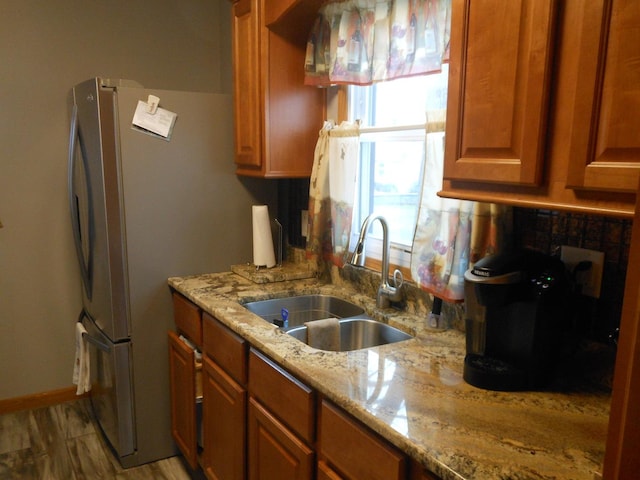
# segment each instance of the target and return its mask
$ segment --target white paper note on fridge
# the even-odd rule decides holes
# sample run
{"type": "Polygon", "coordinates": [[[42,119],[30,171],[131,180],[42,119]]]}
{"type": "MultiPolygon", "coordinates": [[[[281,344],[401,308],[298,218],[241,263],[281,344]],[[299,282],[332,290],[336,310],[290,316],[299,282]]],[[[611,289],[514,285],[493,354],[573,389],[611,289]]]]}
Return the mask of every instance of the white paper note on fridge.
{"type": "Polygon", "coordinates": [[[156,108],[155,113],[150,113],[148,110],[148,103],[140,100],[137,105],[132,122],[135,127],[141,128],[147,131],[165,138],[166,139],[170,138],[177,116],[177,114],[162,108],[156,108]]]}

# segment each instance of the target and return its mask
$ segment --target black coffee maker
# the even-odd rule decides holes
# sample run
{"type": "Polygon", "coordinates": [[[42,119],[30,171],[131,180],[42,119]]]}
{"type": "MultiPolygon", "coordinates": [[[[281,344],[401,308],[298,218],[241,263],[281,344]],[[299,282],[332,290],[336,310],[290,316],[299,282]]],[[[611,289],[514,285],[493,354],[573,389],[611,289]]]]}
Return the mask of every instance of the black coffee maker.
{"type": "Polygon", "coordinates": [[[559,259],[530,250],[484,257],[465,273],[466,355],[464,365],[463,378],[467,383],[484,389],[506,391],[533,389],[543,386],[551,379],[555,365],[564,351],[563,345],[572,322],[570,285],[564,265],[559,259]]]}

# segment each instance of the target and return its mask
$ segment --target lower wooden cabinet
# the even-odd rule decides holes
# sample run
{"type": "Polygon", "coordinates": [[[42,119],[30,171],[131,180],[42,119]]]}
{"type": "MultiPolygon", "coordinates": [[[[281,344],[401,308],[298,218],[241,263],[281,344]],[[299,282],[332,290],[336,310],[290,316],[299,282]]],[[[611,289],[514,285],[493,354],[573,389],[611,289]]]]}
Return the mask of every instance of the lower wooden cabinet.
{"type": "Polygon", "coordinates": [[[343,480],[344,478],[330,467],[327,463],[321,460],[318,460],[317,465],[317,480],[343,480]]]}
{"type": "Polygon", "coordinates": [[[323,399],[320,412],[319,443],[319,453],[323,462],[319,462],[319,478],[332,478],[363,479],[374,480],[401,480],[407,478],[408,470],[408,459],[403,453],[377,436],[337,407],[323,399]],[[324,470],[320,472],[320,464],[324,470]]]}
{"type": "Polygon", "coordinates": [[[224,371],[239,384],[246,385],[247,381],[247,360],[248,342],[244,339],[232,331],[215,318],[207,313],[203,313],[203,327],[204,349],[205,354],[209,357],[224,371]]]}
{"type": "Polygon", "coordinates": [[[245,446],[246,442],[246,416],[247,390],[228,375],[213,361],[206,355],[204,359],[203,386],[203,441],[204,449],[202,457],[202,467],[208,479],[219,480],[227,479],[232,480],[245,478],[246,462],[245,446]]]}
{"type": "MultiPolygon", "coordinates": [[[[346,480],[348,477],[343,476],[334,470],[324,460],[318,460],[317,465],[317,471],[316,480],[346,480]]],[[[440,478],[417,464],[412,467],[410,478],[410,480],[440,480],[440,478]]]]}
{"type": "Polygon", "coordinates": [[[314,478],[315,462],[315,454],[312,448],[315,438],[315,392],[258,351],[251,349],[249,355],[249,390],[250,394],[248,418],[249,479],[298,480],[314,478]]]}
{"type": "Polygon", "coordinates": [[[249,390],[252,397],[257,399],[294,433],[309,444],[313,444],[315,440],[316,408],[316,395],[314,391],[257,350],[251,349],[249,356],[249,390]]]}
{"type": "Polygon", "coordinates": [[[177,332],[168,331],[171,399],[172,434],[177,445],[190,467],[196,470],[200,465],[210,480],[240,480],[246,478],[246,426],[247,404],[246,376],[247,364],[247,342],[218,321],[181,296],[174,293],[174,310],[177,332]],[[202,360],[196,361],[195,347],[203,348],[202,360]],[[198,416],[198,405],[202,402],[202,421],[201,426],[198,416]],[[198,433],[202,430],[201,443],[198,433]]]}
{"type": "Polygon", "coordinates": [[[248,421],[249,438],[248,442],[249,458],[249,480],[308,480],[313,479],[314,464],[315,456],[313,450],[302,441],[271,413],[254,398],[250,398],[249,402],[248,421]]]}
{"type": "Polygon", "coordinates": [[[197,367],[194,351],[191,347],[181,340],[175,332],[168,331],[171,406],[171,415],[172,435],[177,445],[183,454],[186,461],[193,469],[197,468],[198,462],[197,429],[197,419],[196,404],[198,400],[196,395],[197,367]]]}
{"type": "Polygon", "coordinates": [[[250,347],[248,342],[209,314],[203,313],[181,296],[176,296],[179,306],[176,310],[178,332],[168,331],[172,430],[173,436],[187,463],[195,470],[200,466],[209,480],[336,480],[340,479],[395,480],[438,480],[416,463],[411,463],[407,456],[367,427],[327,400],[317,401],[317,393],[262,353],[250,347]],[[196,337],[201,330],[202,361],[197,360],[196,349],[201,347],[185,336],[190,330],[196,337]],[[202,401],[202,442],[199,442],[198,404],[202,401]],[[197,328],[201,320],[202,329],[197,328]]]}
{"type": "Polygon", "coordinates": [[[178,332],[181,333],[198,347],[202,347],[202,317],[200,308],[178,293],[173,292],[172,297],[174,320],[178,332]]]}
{"type": "Polygon", "coordinates": [[[203,339],[204,359],[203,388],[203,451],[201,463],[207,478],[213,480],[234,480],[246,478],[247,462],[246,447],[247,383],[247,360],[248,342],[210,315],[203,312],[203,339]]]}
{"type": "Polygon", "coordinates": [[[410,478],[412,480],[442,480],[438,476],[416,464],[413,466],[412,471],[410,478]]]}

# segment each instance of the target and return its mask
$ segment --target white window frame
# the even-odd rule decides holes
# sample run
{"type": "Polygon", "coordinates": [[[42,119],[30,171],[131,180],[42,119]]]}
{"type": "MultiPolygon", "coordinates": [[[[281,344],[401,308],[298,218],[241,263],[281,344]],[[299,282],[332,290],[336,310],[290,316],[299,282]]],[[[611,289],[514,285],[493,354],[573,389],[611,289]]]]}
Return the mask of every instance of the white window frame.
{"type": "MultiPolygon", "coordinates": [[[[415,133],[426,143],[428,125],[425,111],[425,118],[423,123],[387,127],[373,126],[360,126],[361,139],[372,134],[379,134],[387,132],[391,135],[402,135],[413,130],[420,133],[415,133]]],[[[333,111],[332,106],[337,106],[337,119],[355,121],[350,116],[350,100],[347,86],[342,86],[335,89],[330,89],[328,111],[333,111]]],[[[390,242],[390,264],[395,268],[401,268],[405,273],[405,279],[410,279],[410,269],[412,242],[408,245],[390,242]]],[[[382,257],[382,244],[381,233],[378,238],[371,234],[367,234],[366,256],[370,259],[380,261],[382,257]]],[[[354,223],[351,234],[349,247],[351,251],[357,240],[361,226],[354,223]]],[[[446,91],[444,104],[440,107],[433,105],[425,105],[425,110],[433,108],[446,110],[446,91]]],[[[444,130],[444,120],[437,120],[433,127],[444,130]]],[[[359,218],[359,198],[354,208],[354,219],[359,218]]],[[[443,74],[448,77],[448,65],[443,64],[443,74]]],[[[426,162],[423,158],[422,174],[423,176],[426,162]]],[[[373,229],[379,229],[379,223],[375,222],[373,229]]],[[[443,99],[435,94],[434,100],[443,99]]],[[[419,206],[421,199],[420,194],[417,201],[419,206]]],[[[416,218],[416,224],[419,214],[419,209],[416,218]]],[[[357,186],[359,192],[360,185],[357,186]]],[[[416,225],[414,225],[414,233],[416,225]]]]}
{"type": "MultiPolygon", "coordinates": [[[[426,123],[389,127],[360,127],[360,134],[361,145],[366,144],[367,137],[388,138],[395,138],[405,140],[416,140],[426,142],[426,123]]],[[[406,244],[390,241],[390,248],[389,263],[397,267],[410,268],[411,252],[412,244],[406,244]]],[[[370,227],[374,230],[366,236],[366,257],[380,261],[382,257],[382,242],[381,233],[375,235],[375,231],[381,232],[379,224],[377,222],[370,227]]],[[[350,249],[356,244],[360,231],[360,225],[356,224],[355,219],[361,217],[366,218],[366,214],[361,216],[359,210],[364,206],[359,201],[354,205],[354,222],[350,238],[350,249]]],[[[373,181],[369,174],[365,177],[359,175],[356,190],[360,192],[360,182],[366,181],[371,186],[373,181]]],[[[422,179],[425,164],[423,159],[420,177],[422,179]]],[[[370,210],[369,205],[365,204],[366,211],[370,210]]]]}

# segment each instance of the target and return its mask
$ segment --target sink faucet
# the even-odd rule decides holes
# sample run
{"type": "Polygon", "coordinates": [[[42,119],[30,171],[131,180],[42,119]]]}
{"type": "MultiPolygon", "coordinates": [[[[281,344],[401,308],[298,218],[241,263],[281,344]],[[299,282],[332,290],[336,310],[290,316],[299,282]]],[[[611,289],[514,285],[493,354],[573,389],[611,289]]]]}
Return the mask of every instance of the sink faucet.
{"type": "Polygon", "coordinates": [[[396,269],[393,275],[393,286],[389,282],[389,257],[390,245],[388,231],[388,225],[386,219],[382,216],[369,215],[363,223],[355,249],[350,261],[350,265],[360,266],[364,266],[365,259],[364,244],[365,238],[370,225],[374,220],[379,220],[383,231],[383,241],[381,283],[378,289],[376,302],[377,308],[385,308],[389,307],[391,301],[396,302],[401,301],[401,287],[403,283],[403,277],[401,271],[396,269]]]}

